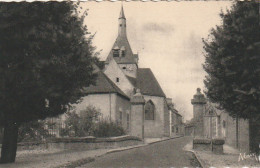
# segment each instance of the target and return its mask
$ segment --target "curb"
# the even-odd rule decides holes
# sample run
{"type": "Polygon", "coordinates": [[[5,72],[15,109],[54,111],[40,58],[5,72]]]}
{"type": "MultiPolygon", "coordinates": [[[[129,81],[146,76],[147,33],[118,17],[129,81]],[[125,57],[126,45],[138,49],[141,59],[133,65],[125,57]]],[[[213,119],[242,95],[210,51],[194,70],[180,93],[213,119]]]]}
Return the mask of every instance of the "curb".
{"type": "Polygon", "coordinates": [[[207,168],[206,164],[204,164],[204,162],[197,156],[196,152],[192,150],[186,149],[183,148],[184,151],[187,151],[193,153],[195,157],[198,161],[202,168],[207,168]]]}
{"type": "Polygon", "coordinates": [[[150,145],[148,144],[141,144],[143,145],[139,145],[133,146],[131,148],[131,146],[127,148],[115,149],[110,150],[105,153],[106,154],[113,153],[117,152],[124,151],[132,149],[142,147],[150,145]]]}
{"type": "Polygon", "coordinates": [[[157,143],[169,140],[174,139],[180,138],[185,136],[177,136],[179,137],[174,137],[161,140],[153,142],[148,143],[148,145],[157,143]]]}

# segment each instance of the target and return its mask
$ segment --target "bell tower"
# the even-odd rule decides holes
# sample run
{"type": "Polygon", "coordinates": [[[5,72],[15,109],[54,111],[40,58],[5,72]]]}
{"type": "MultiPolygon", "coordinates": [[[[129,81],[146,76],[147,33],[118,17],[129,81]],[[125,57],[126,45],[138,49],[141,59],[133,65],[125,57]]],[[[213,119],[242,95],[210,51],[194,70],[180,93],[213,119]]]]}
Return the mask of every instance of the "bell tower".
{"type": "Polygon", "coordinates": [[[139,60],[138,54],[133,54],[132,50],[127,38],[126,23],[126,19],[123,6],[121,6],[121,9],[118,20],[118,35],[116,40],[106,60],[106,64],[107,66],[111,59],[114,59],[120,68],[121,68],[125,75],[136,78],[137,71],[138,67],[138,58],[139,60]]]}

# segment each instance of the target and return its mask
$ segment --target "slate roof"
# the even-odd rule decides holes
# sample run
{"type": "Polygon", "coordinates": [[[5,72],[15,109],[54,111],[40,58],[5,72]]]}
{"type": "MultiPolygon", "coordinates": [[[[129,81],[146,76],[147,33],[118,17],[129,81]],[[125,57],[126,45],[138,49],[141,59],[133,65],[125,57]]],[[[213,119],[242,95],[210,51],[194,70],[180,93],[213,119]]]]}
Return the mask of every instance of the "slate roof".
{"type": "Polygon", "coordinates": [[[116,93],[123,97],[127,99],[130,99],[126,94],[111,81],[102,71],[98,71],[100,72],[97,72],[97,76],[96,83],[95,85],[90,85],[90,86],[83,89],[84,92],[88,94],[108,93],[116,93]]]}
{"type": "Polygon", "coordinates": [[[118,36],[108,56],[106,60],[106,63],[108,63],[111,58],[112,60],[112,58],[119,64],[136,64],[136,59],[135,61],[136,56],[134,56],[134,55],[131,48],[127,38],[126,36],[118,36]],[[117,47],[120,49],[122,47],[124,46],[125,50],[125,56],[123,57],[113,57],[113,49],[117,47]]]}
{"type": "Polygon", "coordinates": [[[155,96],[166,97],[163,91],[155,77],[150,68],[139,68],[137,72],[137,88],[139,88],[140,89],[142,94],[147,95],[155,96]]]}
{"type": "Polygon", "coordinates": [[[162,97],[166,97],[163,91],[153,73],[150,68],[140,68],[138,69],[137,70],[137,78],[135,78],[128,76],[127,77],[132,84],[137,88],[140,89],[141,93],[145,95],[156,96],[162,97]]]}

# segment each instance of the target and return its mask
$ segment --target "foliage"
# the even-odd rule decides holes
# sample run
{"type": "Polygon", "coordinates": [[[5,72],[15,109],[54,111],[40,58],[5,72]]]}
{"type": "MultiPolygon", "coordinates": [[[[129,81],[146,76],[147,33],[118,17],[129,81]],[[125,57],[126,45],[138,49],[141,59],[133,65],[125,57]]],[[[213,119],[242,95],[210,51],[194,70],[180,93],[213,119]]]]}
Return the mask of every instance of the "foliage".
{"type": "Polygon", "coordinates": [[[205,93],[212,102],[219,104],[219,107],[226,110],[232,116],[236,116],[244,118],[252,118],[259,116],[260,102],[260,43],[260,29],[259,8],[259,4],[256,2],[238,2],[240,1],[234,3],[231,9],[224,15],[223,11],[220,15],[222,19],[223,23],[212,30],[207,40],[204,40],[204,45],[206,61],[203,66],[208,75],[204,81],[205,85],[207,89],[205,93]]]}
{"type": "Polygon", "coordinates": [[[95,124],[97,123],[100,116],[101,115],[100,110],[97,109],[93,106],[89,106],[85,108],[87,109],[80,110],[77,114],[75,110],[67,113],[67,117],[65,121],[65,129],[62,130],[62,135],[65,136],[65,135],[72,136],[81,137],[93,135],[94,127],[95,129],[95,124]]]}
{"type": "Polygon", "coordinates": [[[93,106],[89,106],[85,108],[87,109],[82,110],[78,113],[74,110],[65,114],[67,115],[65,122],[65,128],[61,130],[61,136],[70,136],[83,137],[87,136],[104,137],[108,137],[124,135],[125,133],[124,129],[116,122],[111,121],[108,119],[104,119],[100,118],[102,117],[99,109],[97,109],[93,106]]]}
{"type": "Polygon", "coordinates": [[[0,122],[4,127],[5,131],[1,155],[1,163],[15,162],[18,127],[22,123],[54,116],[64,113],[70,109],[70,104],[76,103],[81,97],[85,95],[82,88],[95,83],[95,77],[93,70],[93,56],[95,56],[95,49],[92,45],[93,36],[89,34],[86,25],[83,24],[86,13],[80,15],[77,9],[79,4],[74,5],[72,2],[48,2],[22,2],[0,3],[0,77],[0,109],[0,122]]]}
{"type": "Polygon", "coordinates": [[[46,128],[46,126],[50,123],[48,123],[45,121],[40,120],[38,121],[32,121],[27,123],[23,123],[20,127],[18,133],[18,142],[25,141],[40,141],[45,139],[51,136],[46,128]]]}
{"type": "Polygon", "coordinates": [[[110,121],[107,119],[103,119],[101,120],[97,123],[97,124],[95,128],[93,136],[94,135],[96,137],[112,137],[124,135],[126,134],[125,131],[121,125],[116,122],[110,121]]]}
{"type": "Polygon", "coordinates": [[[23,2],[19,3],[0,3],[0,18],[1,22],[0,31],[0,53],[0,74],[1,78],[0,83],[0,89],[1,95],[0,100],[1,112],[0,110],[1,120],[0,124],[8,121],[23,122],[39,119],[43,119],[49,116],[53,116],[63,113],[67,111],[70,103],[76,103],[77,100],[85,94],[81,92],[81,88],[90,84],[94,83],[94,77],[92,73],[92,56],[95,52],[91,42],[92,36],[86,37],[87,31],[87,27],[83,25],[83,19],[78,17],[75,11],[75,6],[68,2],[36,2],[30,3],[23,2]]]}

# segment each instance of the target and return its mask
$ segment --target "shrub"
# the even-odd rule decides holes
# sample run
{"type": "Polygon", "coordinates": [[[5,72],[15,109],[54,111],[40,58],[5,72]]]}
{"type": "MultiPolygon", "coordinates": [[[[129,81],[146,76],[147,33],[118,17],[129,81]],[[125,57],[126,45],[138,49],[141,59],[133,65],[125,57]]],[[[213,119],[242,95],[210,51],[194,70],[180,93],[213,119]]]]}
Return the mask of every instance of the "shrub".
{"type": "Polygon", "coordinates": [[[94,132],[94,136],[97,137],[111,137],[125,135],[125,131],[121,125],[115,122],[111,121],[110,121],[107,119],[103,119],[99,121],[96,125],[94,132]]]}
{"type": "Polygon", "coordinates": [[[45,130],[45,126],[49,124],[45,122],[47,121],[38,120],[36,121],[32,121],[27,123],[23,123],[19,128],[18,133],[18,142],[27,141],[40,141],[47,138],[52,137],[52,134],[51,136],[46,128],[45,130]]]}
{"type": "Polygon", "coordinates": [[[93,135],[93,130],[94,132],[95,125],[98,121],[99,118],[101,114],[99,109],[97,109],[93,106],[89,106],[85,109],[80,111],[79,112],[78,114],[75,110],[67,113],[67,117],[65,121],[65,128],[61,130],[61,136],[70,136],[83,137],[93,135]]]}

